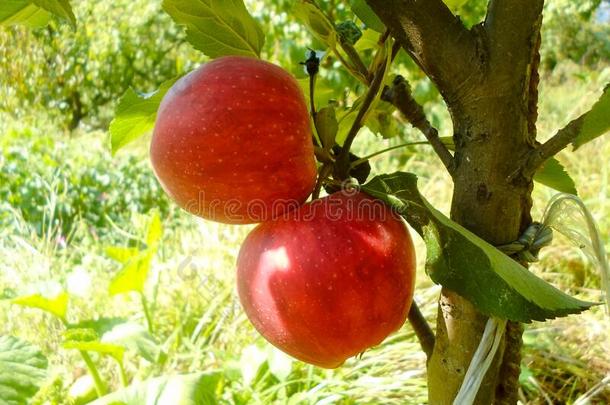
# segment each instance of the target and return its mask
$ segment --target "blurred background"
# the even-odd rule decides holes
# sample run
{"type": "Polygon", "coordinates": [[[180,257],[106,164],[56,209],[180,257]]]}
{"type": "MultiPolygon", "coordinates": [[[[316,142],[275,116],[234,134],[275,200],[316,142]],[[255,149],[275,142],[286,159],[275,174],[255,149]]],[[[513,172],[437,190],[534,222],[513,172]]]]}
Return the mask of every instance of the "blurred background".
{"type": "MultiPolygon", "coordinates": [[[[69,294],[68,322],[119,316],[145,324],[139,298],[131,294],[108,295],[109,284],[122,266],[108,256],[107,246],[133,247],[141,239],[153,209],[159,214],[164,230],[158,251],[152,260],[146,291],[155,327],[154,338],[167,354],[166,361],[150,362],[133,355],[125,361],[126,374],[135,381],[153,376],[205,370],[221,370],[223,379],[221,396],[226,403],[406,404],[427,403],[425,358],[408,324],[382,344],[336,370],[323,370],[290,359],[270,347],[251,327],[237,301],[234,279],[235,256],[250,226],[227,226],[200,220],[180,211],[165,196],[152,173],[147,154],[148,138],[110,156],[108,127],[120,97],[129,87],[142,94],[156,90],[161,83],[196,67],[206,59],[186,42],[183,32],[161,9],[160,0],[118,0],[111,2],[84,0],[73,3],[78,28],[54,20],[40,29],[0,26],[0,335],[14,335],[37,345],[49,359],[50,376],[33,401],[39,404],[68,404],[70,388],[86,371],[78,352],[61,347],[63,323],[41,311],[11,304],[10,298],[41,291],[66,290],[69,294]]],[[[610,78],[610,3],[591,0],[548,0],[544,11],[538,132],[543,140],[593,104],[610,78]]],[[[610,384],[608,321],[601,306],[580,315],[525,327],[520,396],[523,403],[572,403],[604,380],[610,384]]],[[[606,135],[572,153],[563,151],[557,158],[576,182],[576,190],[596,219],[606,247],[610,251],[610,203],[609,176],[610,138],[606,135]]],[[[320,47],[291,14],[291,0],[246,1],[248,8],[263,25],[268,38],[262,55],[307,81],[301,64],[309,47],[320,47]]],[[[600,301],[600,278],[583,254],[559,237],[532,270],[561,289],[584,299],[600,301]]],[[[395,150],[372,159],[373,174],[401,170],[417,173],[422,194],[447,214],[452,191],[449,177],[428,147],[395,150]]],[[[394,70],[408,77],[433,124],[446,136],[451,135],[451,121],[435,88],[403,54],[394,70]]],[[[325,58],[317,88],[319,103],[333,99],[346,108],[364,89],[331,58],[325,58]]],[[[368,130],[356,139],[355,152],[364,155],[421,137],[406,124],[390,120],[380,112],[376,133],[368,130]]],[[[439,287],[431,283],[422,269],[426,251],[418,238],[418,282],[415,298],[433,325],[439,287]]],[[[455,10],[469,26],[481,21],[487,2],[473,0],[459,3],[455,10]]],[[[548,200],[557,191],[536,184],[533,217],[539,219],[548,200]]],[[[323,7],[338,21],[349,18],[342,1],[327,1],[323,7]]],[[[121,378],[110,360],[96,359],[115,389],[121,378]]],[[[592,398],[592,403],[610,403],[610,388],[606,385],[592,398]]],[[[355,48],[367,54],[367,42],[376,40],[367,30],[355,48]]]]}

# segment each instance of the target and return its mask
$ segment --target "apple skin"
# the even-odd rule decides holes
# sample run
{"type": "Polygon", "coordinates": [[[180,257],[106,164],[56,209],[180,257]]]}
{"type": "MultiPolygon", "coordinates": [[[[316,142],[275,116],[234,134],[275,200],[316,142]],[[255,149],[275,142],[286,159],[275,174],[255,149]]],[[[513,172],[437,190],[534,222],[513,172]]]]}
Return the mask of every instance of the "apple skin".
{"type": "Polygon", "coordinates": [[[163,188],[178,205],[191,213],[214,221],[236,224],[261,222],[300,206],[312,192],[316,179],[316,170],[309,113],[303,93],[295,79],[280,67],[258,59],[239,56],[220,57],[205,64],[177,81],[164,96],[159,108],[151,143],[150,152],[153,169],[163,188]]]}
{"type": "Polygon", "coordinates": [[[306,204],[282,218],[260,224],[247,236],[241,248],[237,263],[237,283],[240,300],[248,317],[255,327],[270,343],[296,358],[321,367],[332,368],[340,366],[346,359],[382,342],[389,334],[399,329],[406,319],[412,301],[416,266],[413,243],[404,222],[384,204],[363,193],[348,195],[344,192],[337,192],[325,198],[306,204]]]}

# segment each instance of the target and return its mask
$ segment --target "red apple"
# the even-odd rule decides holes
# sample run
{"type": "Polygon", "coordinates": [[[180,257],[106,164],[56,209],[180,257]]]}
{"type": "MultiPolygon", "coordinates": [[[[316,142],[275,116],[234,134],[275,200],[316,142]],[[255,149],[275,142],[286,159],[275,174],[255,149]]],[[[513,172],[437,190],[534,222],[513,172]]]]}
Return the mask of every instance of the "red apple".
{"type": "Polygon", "coordinates": [[[316,181],[316,169],[308,110],[302,91],[294,78],[280,67],[254,58],[230,56],[220,58],[205,64],[176,82],[164,97],[159,108],[151,145],[151,159],[154,170],[165,191],[183,208],[198,216],[225,223],[250,223],[261,222],[301,205],[311,193],[316,181]]]}
{"type": "Polygon", "coordinates": [[[413,244],[405,224],[388,206],[362,193],[350,195],[343,191],[305,205],[283,217],[258,225],[248,236],[242,246],[237,260],[237,281],[240,300],[248,317],[258,331],[271,343],[285,352],[305,362],[328,368],[338,367],[348,358],[378,344],[405,322],[412,300],[415,272],[415,257],[413,244]]]}

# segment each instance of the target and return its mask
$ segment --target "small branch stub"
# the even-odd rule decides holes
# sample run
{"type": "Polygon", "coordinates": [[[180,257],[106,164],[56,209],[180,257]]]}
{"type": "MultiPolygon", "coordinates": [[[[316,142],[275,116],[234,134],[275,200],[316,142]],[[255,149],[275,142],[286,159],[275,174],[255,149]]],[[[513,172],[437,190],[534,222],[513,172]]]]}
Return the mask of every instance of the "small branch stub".
{"type": "Polygon", "coordinates": [[[451,175],[454,171],[454,159],[450,152],[439,137],[437,129],[432,126],[426,117],[423,109],[412,96],[409,83],[400,75],[395,78],[391,87],[387,87],[383,90],[381,98],[385,101],[389,102],[395,106],[415,128],[419,129],[424,135],[451,175]]]}

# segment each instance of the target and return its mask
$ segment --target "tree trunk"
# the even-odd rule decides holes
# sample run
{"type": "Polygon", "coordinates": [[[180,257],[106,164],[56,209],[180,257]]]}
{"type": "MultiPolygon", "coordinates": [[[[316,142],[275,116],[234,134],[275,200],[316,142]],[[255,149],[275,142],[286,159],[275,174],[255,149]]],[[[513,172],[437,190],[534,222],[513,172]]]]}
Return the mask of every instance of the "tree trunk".
{"type": "MultiPolygon", "coordinates": [[[[451,212],[452,219],[461,224],[492,244],[498,245],[516,240],[530,221],[530,197],[532,186],[531,182],[513,183],[506,181],[514,170],[514,157],[522,156],[532,148],[528,128],[528,112],[523,107],[522,94],[519,88],[504,92],[490,83],[481,95],[474,92],[463,102],[450,107],[454,124],[454,137],[457,148],[455,156],[454,189],[451,212]]],[[[480,340],[487,318],[478,312],[470,302],[449,290],[443,289],[439,301],[436,345],[428,366],[429,382],[429,403],[434,404],[451,404],[461,385],[467,368],[480,340]]],[[[476,404],[489,404],[494,402],[497,385],[503,379],[498,378],[505,346],[501,345],[496,358],[481,387],[476,404]]],[[[509,363],[519,362],[518,351],[509,350],[513,359],[505,359],[509,363]]]]}
{"type": "MultiPolygon", "coordinates": [[[[450,217],[493,245],[515,241],[530,222],[532,178],[523,175],[515,176],[520,160],[536,147],[536,114],[541,14],[544,0],[490,0],[485,21],[469,30],[451,12],[442,0],[365,0],[389,30],[391,34],[435,84],[446,102],[452,117],[456,150],[450,170],[455,184],[450,217]]],[[[436,345],[428,363],[429,404],[452,404],[484,330],[486,319],[470,302],[451,291],[443,289],[439,298],[436,345]]],[[[505,338],[476,398],[476,404],[516,403],[520,359],[521,327],[509,321],[505,338]]]]}

